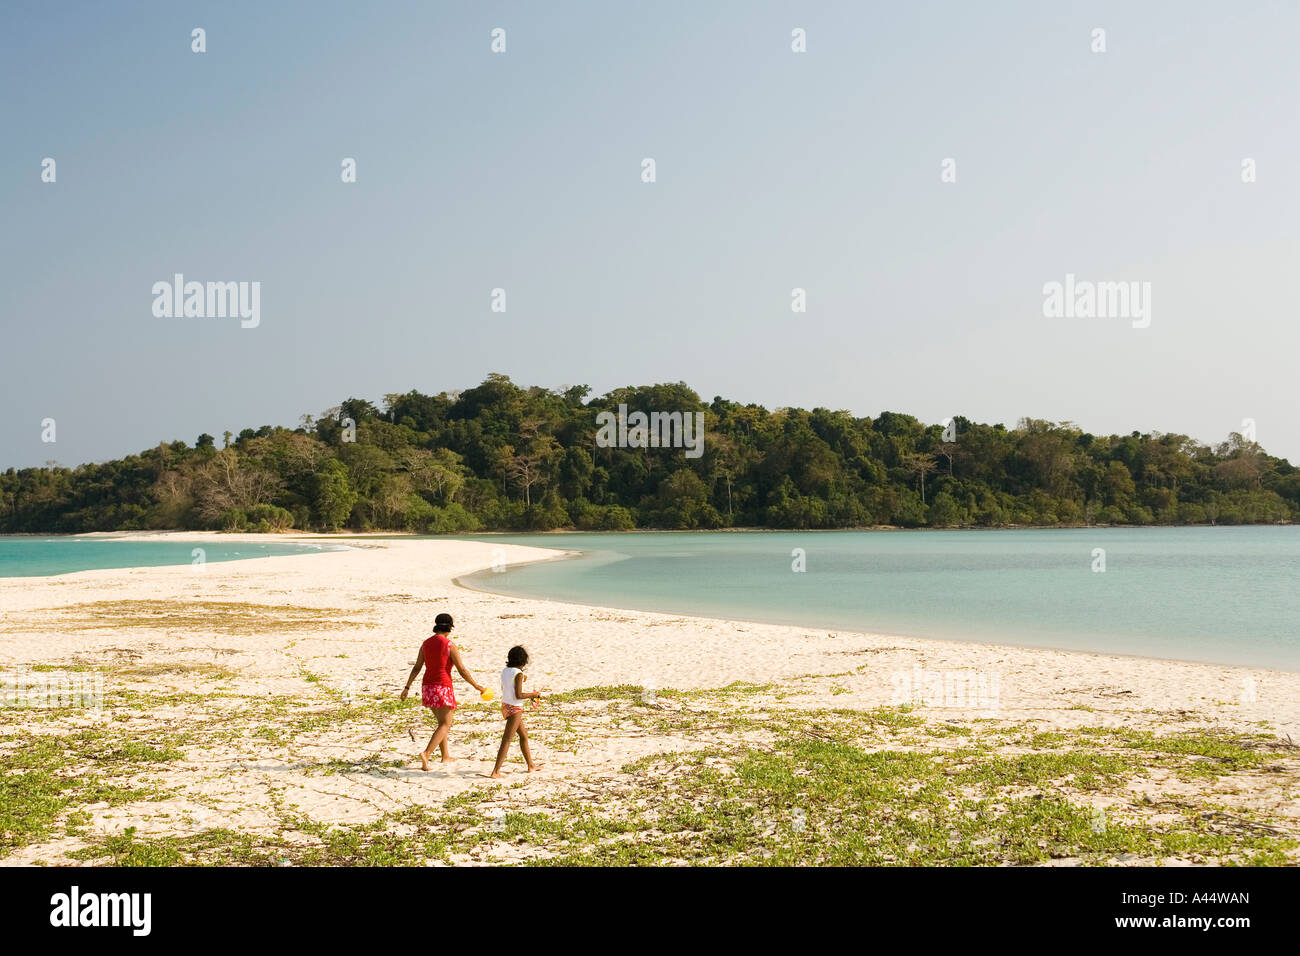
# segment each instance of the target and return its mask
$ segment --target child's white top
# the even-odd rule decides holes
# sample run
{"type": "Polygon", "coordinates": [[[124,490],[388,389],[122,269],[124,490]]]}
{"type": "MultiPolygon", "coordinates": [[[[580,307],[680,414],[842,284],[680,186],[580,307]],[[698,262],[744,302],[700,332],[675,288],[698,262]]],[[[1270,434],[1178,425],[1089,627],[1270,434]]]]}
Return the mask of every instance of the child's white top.
{"type": "Polygon", "coordinates": [[[515,676],[521,673],[521,669],[514,667],[505,667],[501,673],[502,702],[512,706],[523,706],[523,701],[515,695],[515,676]]]}

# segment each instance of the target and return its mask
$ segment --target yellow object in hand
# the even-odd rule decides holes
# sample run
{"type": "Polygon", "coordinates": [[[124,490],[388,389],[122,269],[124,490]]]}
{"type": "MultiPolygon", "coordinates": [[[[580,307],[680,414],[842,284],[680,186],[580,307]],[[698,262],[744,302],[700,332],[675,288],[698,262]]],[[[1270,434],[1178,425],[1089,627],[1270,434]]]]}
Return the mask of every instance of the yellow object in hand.
{"type": "Polygon", "coordinates": [[[484,689],[480,696],[481,700],[485,702],[492,702],[496,697],[492,690],[484,689]]]}

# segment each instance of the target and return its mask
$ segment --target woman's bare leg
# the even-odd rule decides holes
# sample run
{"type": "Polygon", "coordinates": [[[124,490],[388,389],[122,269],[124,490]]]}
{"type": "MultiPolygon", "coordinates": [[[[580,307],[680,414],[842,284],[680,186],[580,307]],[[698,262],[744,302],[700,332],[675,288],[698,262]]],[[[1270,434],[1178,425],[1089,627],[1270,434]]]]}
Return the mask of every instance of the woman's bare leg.
{"type": "Polygon", "coordinates": [[[441,759],[443,763],[453,762],[456,758],[451,755],[449,747],[449,732],[454,723],[454,709],[449,709],[442,740],[440,741],[441,759]]]}
{"type": "Polygon", "coordinates": [[[435,749],[441,747],[444,761],[448,760],[448,754],[446,748],[446,739],[452,723],[453,708],[442,707],[434,710],[437,721],[437,726],[426,749],[420,753],[422,769],[429,770],[428,759],[435,749]]]}

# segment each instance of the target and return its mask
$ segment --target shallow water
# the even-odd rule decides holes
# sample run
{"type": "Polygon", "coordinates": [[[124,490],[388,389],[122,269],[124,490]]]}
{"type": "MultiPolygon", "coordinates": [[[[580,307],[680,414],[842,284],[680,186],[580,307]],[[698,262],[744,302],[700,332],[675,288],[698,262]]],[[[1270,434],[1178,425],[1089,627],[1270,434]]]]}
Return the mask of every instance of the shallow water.
{"type": "Polygon", "coordinates": [[[290,543],[274,540],[262,542],[206,540],[202,541],[127,541],[110,538],[86,537],[0,536],[0,577],[25,577],[46,576],[94,569],[183,565],[193,563],[195,548],[202,548],[205,562],[220,562],[267,556],[315,553],[340,546],[305,542],[290,543]]]}
{"type": "Polygon", "coordinates": [[[1300,527],[1250,527],[1026,530],[1019,531],[663,533],[479,536],[473,539],[582,551],[581,558],[508,567],[504,572],[483,571],[462,580],[468,585],[511,595],[648,610],[881,633],[1104,652],[1300,670],[1300,527]],[[804,549],[806,571],[793,571],[795,549],[804,549]],[[1094,548],[1104,550],[1104,572],[1100,567],[1094,548]]]}

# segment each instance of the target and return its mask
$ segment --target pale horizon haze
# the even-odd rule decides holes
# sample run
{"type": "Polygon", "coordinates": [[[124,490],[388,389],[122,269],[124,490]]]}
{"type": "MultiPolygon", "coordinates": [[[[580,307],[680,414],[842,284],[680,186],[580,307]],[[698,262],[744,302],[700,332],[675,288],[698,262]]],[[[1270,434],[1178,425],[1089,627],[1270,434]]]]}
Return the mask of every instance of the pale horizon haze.
{"type": "Polygon", "coordinates": [[[907,412],[930,424],[954,415],[1012,426],[1021,416],[1073,422],[1090,433],[1175,432],[1215,445],[1252,418],[1265,450],[1300,463],[1294,360],[1300,345],[1300,112],[1300,5],[1294,2],[836,3],[791,2],[541,3],[18,3],[0,7],[0,174],[4,411],[0,419],[0,469],[115,459],[168,441],[298,421],[351,397],[464,389],[499,371],[522,385],[588,384],[597,396],[619,386],[684,381],[701,394],[768,406],[907,412]],[[236,318],[155,318],[151,287],[178,272],[195,281],[260,281],[261,324],[245,330],[236,318]],[[1043,286],[1077,280],[1151,283],[1150,327],[1122,318],[1045,318],[1043,286]],[[793,288],[807,290],[807,312],[791,312],[793,288]],[[357,182],[340,182],[343,159],[356,159],[357,182]],[[41,442],[43,419],[57,421],[57,443],[41,442]],[[206,53],[191,52],[193,28],[206,30],[206,53]],[[506,289],[507,312],[491,311],[494,288],[506,289]],[[793,29],[806,30],[807,52],[791,51],[793,29]],[[506,52],[491,52],[493,29],[506,30],[506,52]],[[56,160],[56,182],[41,181],[44,158],[56,160]],[[641,181],[645,157],[656,161],[656,182],[641,181]],[[941,181],[944,160],[955,160],[956,182],[941,181]],[[1093,52],[1095,28],[1105,29],[1106,52],[1093,52]]]}

